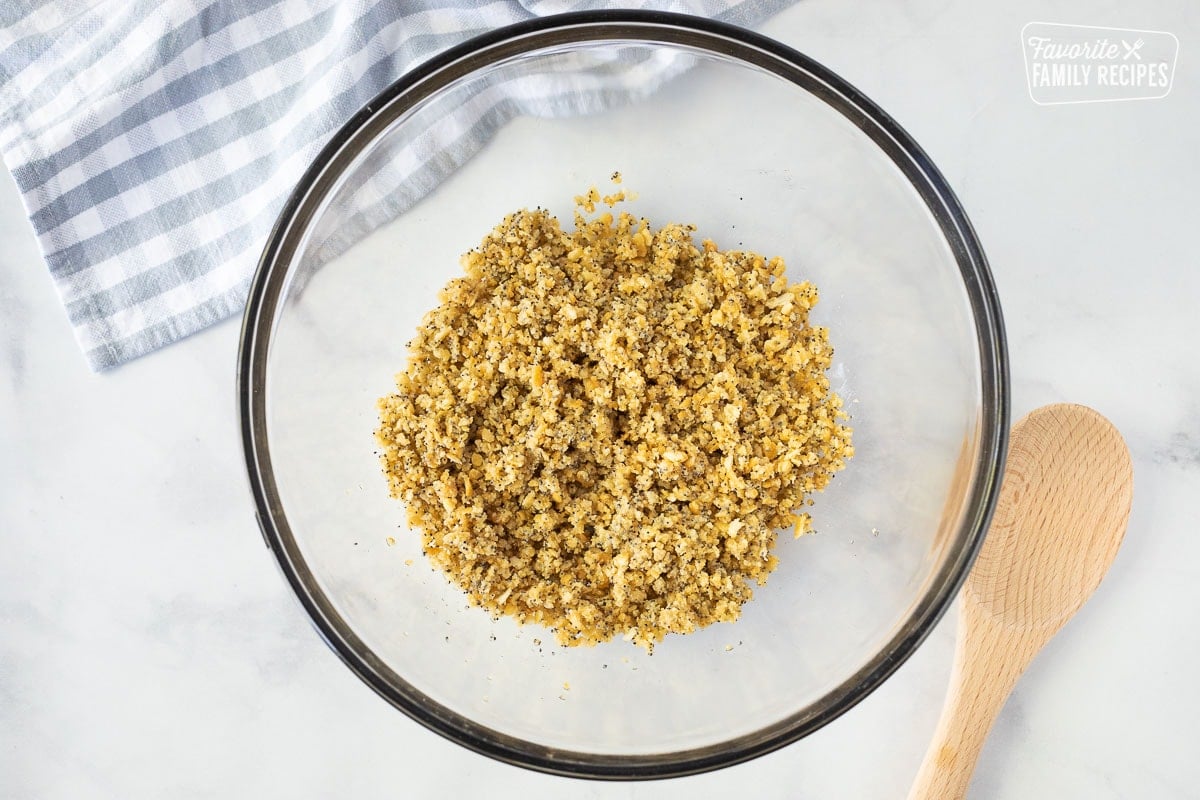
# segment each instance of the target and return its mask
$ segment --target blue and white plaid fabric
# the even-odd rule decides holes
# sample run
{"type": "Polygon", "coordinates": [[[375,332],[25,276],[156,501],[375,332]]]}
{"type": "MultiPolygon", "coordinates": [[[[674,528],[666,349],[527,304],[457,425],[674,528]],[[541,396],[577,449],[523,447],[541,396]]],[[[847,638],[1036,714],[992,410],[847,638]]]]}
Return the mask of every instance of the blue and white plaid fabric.
{"type": "MultiPolygon", "coordinates": [[[[258,254],[285,198],[330,134],[388,83],[433,54],[478,33],[535,16],[604,5],[598,2],[431,0],[0,0],[0,150],[18,185],[45,258],[88,364],[97,371],[128,361],[241,311],[258,254]]],[[[693,13],[751,26],[791,0],[652,0],[631,5],[693,13]]],[[[481,146],[496,127],[458,119],[455,128],[465,131],[458,164],[481,146]]],[[[429,189],[429,173],[415,165],[387,186],[413,197],[429,189]]],[[[537,107],[537,97],[506,103],[519,114],[537,107]]],[[[406,204],[382,202],[380,208],[395,211],[406,204]]],[[[483,104],[473,111],[482,119],[492,107],[483,104]]]]}

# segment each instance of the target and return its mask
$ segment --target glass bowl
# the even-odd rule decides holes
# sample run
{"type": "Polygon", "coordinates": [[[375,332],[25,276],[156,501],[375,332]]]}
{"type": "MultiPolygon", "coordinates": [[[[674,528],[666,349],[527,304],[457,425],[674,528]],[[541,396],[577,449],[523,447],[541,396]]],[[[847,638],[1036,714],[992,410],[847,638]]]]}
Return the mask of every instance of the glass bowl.
{"type": "Polygon", "coordinates": [[[871,692],[908,657],[951,603],[981,542],[996,498],[1008,427],[1007,365],[999,303],[982,251],[962,209],[929,159],[895,122],[854,88],[811,59],[764,37],[712,21],[663,13],[609,12],[556,16],[494,31],[434,58],[397,81],[353,118],[321,153],[286,203],[254,277],[244,321],[238,390],[247,465],[264,539],[321,635],[353,671],[388,702],[436,732],[488,756],[546,772],[605,778],[663,777],[704,771],[761,755],[821,728],[871,692]],[[389,497],[376,455],[377,398],[392,391],[412,334],[442,285],[460,274],[459,258],[507,213],[522,207],[549,207],[569,224],[573,197],[617,171],[639,196],[630,209],[654,223],[693,222],[701,237],[786,258],[790,277],[812,280],[822,293],[812,319],[829,327],[837,355],[829,377],[852,415],[857,454],[811,508],[816,534],[778,539],[779,567],[735,621],[665,639],[651,656],[624,640],[589,648],[562,648],[545,629],[492,619],[426,563],[400,503],[389,497]]]}

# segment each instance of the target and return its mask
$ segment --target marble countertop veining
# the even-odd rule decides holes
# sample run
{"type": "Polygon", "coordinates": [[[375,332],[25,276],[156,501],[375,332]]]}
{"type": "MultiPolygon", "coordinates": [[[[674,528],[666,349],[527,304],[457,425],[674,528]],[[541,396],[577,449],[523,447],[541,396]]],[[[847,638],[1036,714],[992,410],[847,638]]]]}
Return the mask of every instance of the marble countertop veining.
{"type": "MultiPolygon", "coordinates": [[[[707,797],[747,790],[763,798],[903,798],[932,732],[947,681],[955,623],[950,613],[917,654],[863,704],[813,736],[772,755],[718,773],[654,784],[595,784],[534,774],[478,757],[424,730],[379,700],[319,640],[262,546],[246,484],[234,403],[235,319],[107,374],[91,375],[78,352],[9,176],[0,179],[0,625],[0,796],[7,798],[395,797],[707,797]]],[[[962,199],[987,250],[1004,304],[1011,352],[1014,417],[1048,401],[1088,403],[1112,419],[1127,438],[1135,463],[1135,500],[1126,542],[1099,593],[1039,658],[1012,695],[985,748],[970,795],[975,798],[1200,798],[1196,719],[1200,712],[1200,539],[1193,526],[1200,489],[1200,281],[1195,242],[1200,159],[1194,133],[1200,123],[1200,14],[1183,0],[1097,7],[1082,0],[980,4],[957,0],[870,4],[856,0],[805,0],[763,28],[836,70],[887,109],[926,148],[962,199]],[[1171,31],[1181,43],[1174,89],[1161,101],[1038,107],[1028,95],[1018,34],[1032,20],[1171,31]]]]}

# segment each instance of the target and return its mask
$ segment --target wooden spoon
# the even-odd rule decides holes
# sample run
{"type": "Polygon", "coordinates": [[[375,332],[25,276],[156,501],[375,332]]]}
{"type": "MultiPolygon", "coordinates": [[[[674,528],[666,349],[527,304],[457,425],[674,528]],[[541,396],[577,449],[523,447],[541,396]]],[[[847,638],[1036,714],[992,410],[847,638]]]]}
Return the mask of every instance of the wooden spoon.
{"type": "Polygon", "coordinates": [[[908,800],[964,798],[986,735],[1016,682],[1037,654],[1094,592],[1114,559],[1126,529],[1132,498],[1132,467],[1128,450],[1118,431],[1101,414],[1081,405],[1057,404],[1035,410],[1014,425],[1000,496],[990,531],[962,590],[956,656],[942,716],[908,800]]]}

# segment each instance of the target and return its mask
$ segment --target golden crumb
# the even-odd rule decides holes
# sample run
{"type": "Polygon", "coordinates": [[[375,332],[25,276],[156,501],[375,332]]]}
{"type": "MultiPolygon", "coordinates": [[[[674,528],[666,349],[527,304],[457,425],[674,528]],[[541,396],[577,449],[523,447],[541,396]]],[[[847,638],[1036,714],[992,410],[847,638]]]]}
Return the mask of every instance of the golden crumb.
{"type": "Polygon", "coordinates": [[[395,545],[396,541],[394,537],[388,536],[386,539],[386,543],[389,547],[395,545]]]}
{"type": "Polygon", "coordinates": [[[656,231],[626,212],[588,217],[604,199],[594,187],[578,198],[572,233],[544,210],[512,213],[463,259],[465,276],[450,282],[419,328],[395,393],[380,400],[382,460],[392,494],[404,502],[430,560],[489,612],[549,626],[563,645],[592,644],[622,635],[649,649],[669,633],[686,633],[717,621],[732,621],[775,566],[776,530],[792,526],[797,536],[810,529],[809,515],[798,513],[854,453],[841,402],[824,376],[833,356],[826,329],[808,324],[818,290],[807,282],[789,283],[782,259],[694,243],[690,227],[672,223],[656,231]]]}

